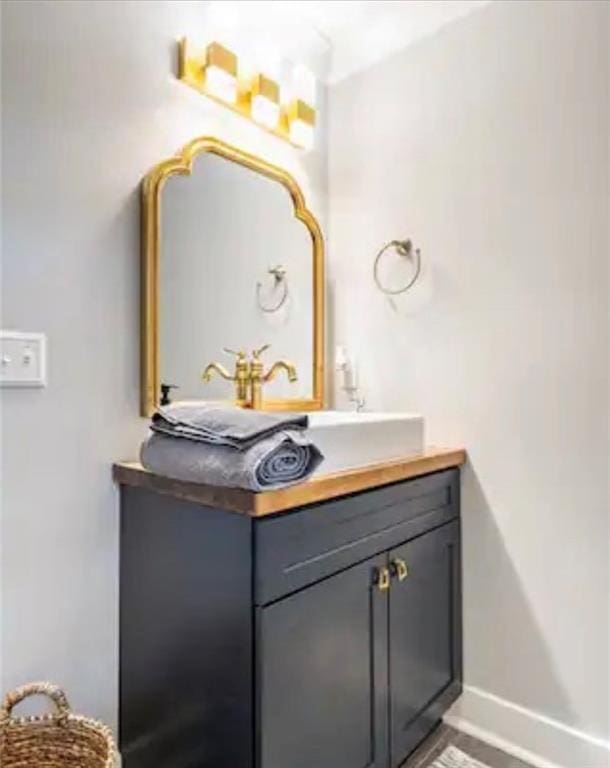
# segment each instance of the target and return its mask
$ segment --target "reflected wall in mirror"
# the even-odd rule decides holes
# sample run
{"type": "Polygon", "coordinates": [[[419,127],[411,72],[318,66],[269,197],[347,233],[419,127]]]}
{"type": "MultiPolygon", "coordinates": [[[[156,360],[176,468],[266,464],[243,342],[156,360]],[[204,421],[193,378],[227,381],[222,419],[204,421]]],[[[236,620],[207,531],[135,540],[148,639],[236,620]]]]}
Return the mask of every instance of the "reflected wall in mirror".
{"type": "Polygon", "coordinates": [[[317,409],[323,406],[323,313],[324,273],[322,236],[316,220],[306,207],[300,188],[287,172],[215,139],[203,138],[190,143],[178,156],[157,166],[145,180],[143,198],[143,261],[142,412],[148,416],[160,402],[162,384],[179,387],[171,393],[174,400],[235,400],[235,384],[218,376],[206,384],[201,377],[208,363],[219,362],[232,374],[236,360],[223,352],[223,348],[248,352],[270,344],[262,358],[266,371],[277,359],[291,362],[297,369],[298,381],[289,382],[284,370],[263,386],[263,407],[271,409],[317,409]]]}
{"type": "Polygon", "coordinates": [[[313,277],[310,234],[306,227],[294,217],[292,199],[283,186],[242,166],[215,155],[205,154],[196,159],[191,177],[172,177],[165,186],[161,213],[159,323],[159,353],[160,381],[180,386],[176,393],[180,399],[226,399],[231,385],[217,375],[207,384],[202,383],[202,371],[209,362],[219,361],[231,368],[235,362],[222,353],[223,348],[251,350],[270,343],[270,348],[264,357],[269,361],[281,358],[292,361],[298,372],[298,382],[290,383],[285,376],[279,376],[265,386],[266,398],[311,398],[313,390],[313,277]],[[279,277],[269,274],[272,269],[279,277]]]}

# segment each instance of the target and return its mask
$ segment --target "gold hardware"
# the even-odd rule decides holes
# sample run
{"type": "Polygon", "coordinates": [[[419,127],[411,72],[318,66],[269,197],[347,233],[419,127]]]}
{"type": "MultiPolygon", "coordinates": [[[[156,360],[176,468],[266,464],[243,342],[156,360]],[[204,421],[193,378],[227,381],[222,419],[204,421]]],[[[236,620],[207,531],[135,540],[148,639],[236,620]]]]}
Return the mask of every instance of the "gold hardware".
{"type": "Polygon", "coordinates": [[[236,355],[235,371],[236,395],[237,401],[241,401],[246,399],[248,394],[249,372],[249,365],[246,354],[244,351],[235,352],[226,348],[224,348],[225,353],[236,355]]]}
{"type": "Polygon", "coordinates": [[[314,137],[315,120],[316,114],[314,109],[309,105],[302,101],[297,99],[290,103],[285,114],[285,119],[291,142],[298,146],[304,148],[309,148],[313,145],[314,137]]]}
{"type": "Polygon", "coordinates": [[[205,67],[216,67],[222,70],[232,77],[237,78],[238,70],[237,61],[237,57],[234,53],[217,42],[214,42],[206,47],[206,56],[205,67]]]}
{"type": "Polygon", "coordinates": [[[411,240],[408,239],[403,241],[392,240],[385,244],[379,251],[374,262],[373,271],[374,280],[380,291],[387,295],[392,296],[398,295],[406,292],[413,286],[419,277],[421,270],[421,254],[420,249],[414,249],[411,240]],[[407,283],[399,288],[395,289],[388,288],[383,285],[379,277],[379,264],[384,253],[390,248],[394,248],[397,254],[402,257],[414,259],[415,263],[414,273],[407,283]]]}
{"type": "Polygon", "coordinates": [[[273,379],[279,370],[284,370],[286,373],[289,381],[293,383],[297,381],[298,377],[295,366],[290,361],[280,360],[275,362],[263,377],[263,382],[268,382],[273,379]]]}
{"type": "Polygon", "coordinates": [[[190,142],[174,157],[168,159],[154,167],[144,179],[142,190],[142,228],[141,371],[141,414],[150,417],[159,403],[160,382],[159,349],[159,299],[161,192],[166,181],[174,175],[190,175],[196,158],[201,154],[209,153],[243,166],[285,186],[292,199],[295,217],[304,223],[310,233],[312,242],[313,288],[313,392],[310,398],[265,400],[264,408],[268,410],[321,410],[324,406],[324,294],[325,290],[324,269],[324,242],[319,224],[307,207],[303,193],[294,178],[284,170],[252,155],[212,137],[200,137],[190,142]]]}
{"type": "Polygon", "coordinates": [[[264,344],[263,346],[258,349],[252,351],[252,354],[255,360],[258,360],[260,357],[260,355],[270,348],[271,344],[264,344]]]}
{"type": "Polygon", "coordinates": [[[376,584],[379,591],[387,591],[390,587],[390,570],[386,567],[382,567],[377,570],[376,577],[376,584]]]}
{"type": "Polygon", "coordinates": [[[202,379],[207,383],[211,381],[213,372],[217,373],[226,380],[235,381],[234,376],[230,374],[222,364],[218,363],[209,363],[206,367],[202,375],[202,379]]]}
{"type": "Polygon", "coordinates": [[[315,127],[316,117],[316,111],[309,105],[303,101],[296,99],[289,104],[287,111],[288,122],[292,122],[298,120],[312,127],[315,127]]]}
{"type": "Polygon", "coordinates": [[[272,276],[274,280],[274,289],[277,289],[280,285],[283,286],[282,296],[274,306],[265,306],[261,300],[261,292],[262,284],[259,280],[256,285],[256,289],[257,303],[260,310],[266,313],[271,314],[277,312],[285,303],[288,297],[288,286],[286,278],[287,271],[281,264],[274,267],[271,267],[267,270],[268,274],[272,276]]]}
{"type": "Polygon", "coordinates": [[[257,96],[261,96],[265,98],[269,101],[279,105],[280,99],[280,92],[279,85],[273,80],[263,74],[259,73],[252,78],[251,87],[251,98],[255,98],[257,96]]]}
{"type": "Polygon", "coordinates": [[[284,370],[290,382],[296,382],[298,377],[295,366],[290,361],[280,360],[274,363],[268,371],[264,373],[264,364],[259,358],[271,345],[266,344],[258,349],[253,350],[249,361],[244,351],[236,351],[226,348],[222,348],[226,353],[236,355],[237,357],[234,374],[230,374],[220,363],[211,363],[207,365],[202,376],[204,382],[209,382],[214,371],[227,380],[235,382],[236,386],[236,403],[245,407],[260,410],[262,406],[262,388],[263,384],[273,379],[280,370],[284,370]]]}
{"type": "Polygon", "coordinates": [[[249,364],[245,351],[235,351],[227,348],[223,348],[224,353],[236,355],[235,369],[233,374],[229,373],[225,367],[219,363],[211,363],[207,365],[202,375],[203,381],[207,383],[211,381],[212,375],[215,372],[225,379],[234,382],[236,386],[235,396],[237,401],[240,402],[247,399],[249,378],[249,364]]]}
{"type": "Polygon", "coordinates": [[[179,66],[178,79],[206,96],[228,108],[272,134],[297,147],[302,148],[301,144],[292,140],[290,126],[291,121],[300,120],[313,128],[315,124],[316,110],[304,101],[296,100],[286,105],[280,105],[280,114],[277,124],[268,125],[254,120],[252,114],[252,103],[255,96],[260,95],[278,105],[280,101],[280,89],[276,82],[262,73],[257,74],[246,83],[242,77],[237,85],[237,100],[233,102],[224,100],[208,89],[205,73],[207,67],[214,66],[235,77],[238,71],[237,56],[217,42],[206,47],[197,45],[183,37],[179,42],[179,66]]]}
{"type": "Polygon", "coordinates": [[[263,403],[262,392],[263,384],[271,381],[280,370],[284,370],[286,373],[290,382],[297,382],[297,374],[295,366],[290,361],[280,360],[274,363],[269,370],[265,373],[263,364],[259,356],[271,346],[267,344],[257,350],[253,351],[250,366],[250,400],[249,407],[259,411],[262,407],[263,403]]]}
{"type": "Polygon", "coordinates": [[[394,558],[391,563],[392,573],[397,576],[399,582],[404,581],[407,577],[409,573],[408,568],[404,560],[398,558],[394,558]]]}

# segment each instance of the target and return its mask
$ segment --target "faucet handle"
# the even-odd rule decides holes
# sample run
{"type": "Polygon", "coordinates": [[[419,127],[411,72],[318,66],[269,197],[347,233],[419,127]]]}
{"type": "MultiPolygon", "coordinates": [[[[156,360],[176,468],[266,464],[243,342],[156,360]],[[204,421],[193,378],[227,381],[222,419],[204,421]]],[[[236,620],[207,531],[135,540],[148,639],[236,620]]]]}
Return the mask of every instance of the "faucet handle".
{"type": "Polygon", "coordinates": [[[252,354],[255,360],[259,360],[261,354],[265,352],[266,350],[270,348],[271,344],[266,344],[261,347],[252,351],[252,354]]]}
{"type": "Polygon", "coordinates": [[[227,354],[233,355],[237,357],[239,361],[240,360],[244,359],[246,356],[246,352],[243,350],[239,350],[239,351],[231,349],[227,347],[223,347],[223,351],[227,354]]]}

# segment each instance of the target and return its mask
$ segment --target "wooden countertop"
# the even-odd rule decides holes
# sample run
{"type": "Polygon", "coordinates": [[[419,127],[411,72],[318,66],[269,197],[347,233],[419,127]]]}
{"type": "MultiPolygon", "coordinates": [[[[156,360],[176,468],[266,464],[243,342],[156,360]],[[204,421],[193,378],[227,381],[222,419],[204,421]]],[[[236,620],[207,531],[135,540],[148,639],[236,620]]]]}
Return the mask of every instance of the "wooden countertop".
{"type": "Polygon", "coordinates": [[[203,484],[185,482],[154,474],[145,469],[137,462],[122,462],[114,464],[113,473],[115,481],[120,484],[144,488],[183,499],[256,517],[260,517],[397,482],[430,473],[462,465],[467,457],[464,449],[428,448],[423,453],[390,462],[372,465],[328,475],[318,475],[301,484],[282,489],[259,492],[210,486],[203,484]]]}

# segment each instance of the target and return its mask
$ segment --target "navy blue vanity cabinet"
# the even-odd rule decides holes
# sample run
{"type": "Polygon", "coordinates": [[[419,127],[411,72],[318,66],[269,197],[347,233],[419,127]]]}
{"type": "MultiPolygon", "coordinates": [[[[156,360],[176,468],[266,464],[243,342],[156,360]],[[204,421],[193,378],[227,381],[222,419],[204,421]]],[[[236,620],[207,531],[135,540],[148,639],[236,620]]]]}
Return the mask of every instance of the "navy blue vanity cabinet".
{"type": "Polygon", "coordinates": [[[160,488],[138,487],[141,478],[119,475],[122,496],[121,535],[120,744],[126,768],[397,768],[436,724],[461,691],[461,611],[459,469],[448,470],[260,518],[198,502],[196,490],[173,483],[160,488]]]}
{"type": "Polygon", "coordinates": [[[461,691],[462,670],[461,581],[459,522],[455,521],[412,540],[389,552],[390,564],[404,563],[408,573],[403,579],[394,583],[389,591],[389,631],[388,666],[391,671],[389,724],[390,728],[392,768],[397,768],[434,726],[461,691]]]}
{"type": "Polygon", "coordinates": [[[374,575],[387,564],[385,554],[356,565],[257,611],[258,667],[258,751],[261,767],[311,768],[315,766],[334,768],[388,768],[387,715],[388,698],[387,631],[388,606],[386,595],[373,586],[374,575]]]}

